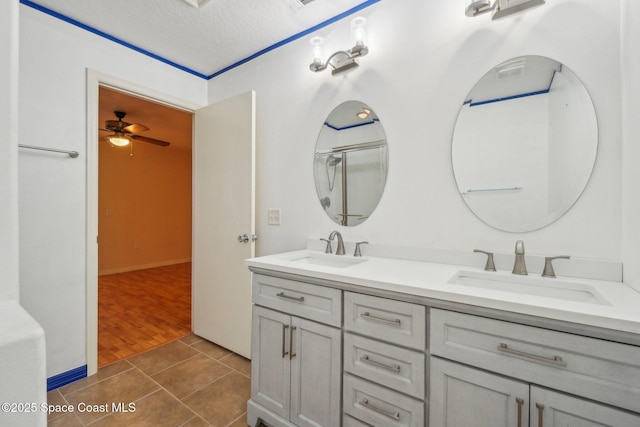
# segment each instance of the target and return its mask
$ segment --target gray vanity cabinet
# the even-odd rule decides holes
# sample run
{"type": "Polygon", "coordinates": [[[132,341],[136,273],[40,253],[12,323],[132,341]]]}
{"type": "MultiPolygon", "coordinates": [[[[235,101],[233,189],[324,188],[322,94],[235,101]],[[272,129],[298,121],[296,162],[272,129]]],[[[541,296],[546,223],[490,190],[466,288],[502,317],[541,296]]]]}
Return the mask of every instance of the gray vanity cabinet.
{"type": "Polygon", "coordinates": [[[446,427],[521,427],[526,426],[555,427],[578,426],[583,427],[610,426],[621,427],[640,426],[640,416],[604,405],[519,381],[434,357],[431,364],[430,425],[446,427]]]}
{"type": "Polygon", "coordinates": [[[621,427],[640,426],[640,416],[627,411],[638,411],[640,407],[640,348],[633,346],[476,316],[432,308],[430,322],[431,365],[430,378],[430,425],[442,427],[483,426],[544,427],[577,425],[581,426],[602,425],[621,427]]]}
{"type": "Polygon", "coordinates": [[[332,323],[331,307],[341,309],[341,291],[312,285],[264,276],[254,275],[254,303],[258,301],[266,306],[254,304],[252,323],[252,368],[251,399],[248,404],[247,423],[254,427],[260,419],[274,426],[321,426],[332,427],[339,426],[341,421],[341,378],[342,334],[340,328],[304,318],[305,315],[332,323]],[[268,307],[276,305],[278,310],[268,307]]]}
{"type": "Polygon", "coordinates": [[[425,386],[426,306],[350,292],[344,292],[344,362],[343,397],[344,425],[370,425],[378,427],[423,427],[425,423],[425,386]]]}
{"type": "Polygon", "coordinates": [[[451,361],[432,357],[430,367],[430,425],[444,427],[520,427],[528,425],[527,421],[528,417],[529,385],[526,383],[465,366],[451,361]]]}
{"type": "Polygon", "coordinates": [[[539,387],[531,386],[530,403],[530,426],[557,427],[571,426],[590,427],[610,426],[617,427],[623,427],[640,426],[640,416],[593,402],[539,387]]]}
{"type": "Polygon", "coordinates": [[[335,427],[556,427],[581,426],[640,427],[640,346],[593,337],[593,329],[546,320],[543,327],[534,319],[460,306],[461,312],[432,306],[438,301],[397,298],[363,293],[368,289],[334,283],[283,274],[284,278],[254,272],[252,293],[253,309],[251,398],[247,405],[247,423],[254,427],[261,421],[272,427],[318,426],[335,427]]]}

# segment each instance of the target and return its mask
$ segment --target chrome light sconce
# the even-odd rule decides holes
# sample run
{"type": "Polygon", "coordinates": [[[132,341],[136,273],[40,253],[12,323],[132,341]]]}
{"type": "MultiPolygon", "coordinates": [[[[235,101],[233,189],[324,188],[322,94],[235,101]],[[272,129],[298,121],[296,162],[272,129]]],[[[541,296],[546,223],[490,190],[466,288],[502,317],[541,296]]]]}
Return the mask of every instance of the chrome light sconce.
{"type": "Polygon", "coordinates": [[[474,17],[488,12],[493,11],[492,18],[493,20],[536,6],[544,4],[546,0],[466,0],[465,9],[465,15],[469,17],[474,17]]]}
{"type": "Polygon", "coordinates": [[[362,17],[356,17],[351,22],[351,33],[355,42],[354,46],[350,50],[334,52],[323,64],[322,57],[322,45],[324,41],[322,37],[314,37],[309,41],[313,47],[313,62],[309,65],[309,69],[314,72],[319,72],[331,67],[332,76],[338,74],[357,68],[359,65],[357,59],[367,55],[369,50],[366,44],[366,33],[365,28],[366,22],[366,18],[362,17]]]}

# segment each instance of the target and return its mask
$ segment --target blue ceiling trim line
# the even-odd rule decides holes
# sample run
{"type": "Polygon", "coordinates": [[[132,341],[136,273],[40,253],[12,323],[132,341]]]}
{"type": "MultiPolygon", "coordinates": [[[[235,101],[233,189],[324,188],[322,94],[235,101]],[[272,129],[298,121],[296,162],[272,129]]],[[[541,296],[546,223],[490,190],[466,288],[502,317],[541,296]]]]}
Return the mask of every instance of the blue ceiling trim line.
{"type": "Polygon", "coordinates": [[[331,129],[338,131],[346,130],[363,126],[374,124],[375,122],[379,122],[379,119],[373,119],[372,121],[351,125],[343,127],[340,128],[332,125],[327,122],[323,123],[325,125],[331,129]]]}
{"type": "Polygon", "coordinates": [[[368,0],[340,14],[302,32],[296,34],[270,46],[257,52],[254,54],[214,73],[206,78],[209,80],[215,77],[254,59],[280,47],[312,33],[342,19],[381,1],[382,0],[368,0]]]}
{"type": "Polygon", "coordinates": [[[306,30],[287,38],[227,67],[208,76],[169,60],[104,32],[40,5],[30,0],[20,0],[20,3],[27,6],[97,35],[119,44],[171,66],[201,78],[209,80],[275,49],[303,37],[357,12],[381,1],[382,0],[368,0],[334,17],[306,30]]]}
{"type": "Polygon", "coordinates": [[[47,8],[37,4],[29,0],[20,0],[20,3],[68,23],[114,42],[150,57],[171,66],[206,80],[208,76],[171,61],[153,53],[110,35],[104,32],[47,8]]]}
{"type": "Polygon", "coordinates": [[[551,88],[551,87],[555,78],[556,74],[562,72],[562,69],[563,65],[561,64],[559,70],[554,70],[554,71],[550,80],[548,89],[550,92],[551,88]]]}
{"type": "Polygon", "coordinates": [[[500,98],[492,99],[484,101],[480,101],[475,103],[473,102],[469,102],[470,107],[483,105],[486,104],[500,102],[520,98],[532,96],[549,93],[549,88],[544,90],[537,91],[516,95],[500,98]]]}

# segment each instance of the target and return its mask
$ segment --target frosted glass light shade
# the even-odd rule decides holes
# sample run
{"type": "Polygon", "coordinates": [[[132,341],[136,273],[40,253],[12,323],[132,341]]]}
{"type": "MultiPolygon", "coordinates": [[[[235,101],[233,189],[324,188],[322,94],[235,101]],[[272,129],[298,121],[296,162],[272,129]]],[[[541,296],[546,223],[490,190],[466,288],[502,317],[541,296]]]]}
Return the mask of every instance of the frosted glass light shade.
{"type": "Polygon", "coordinates": [[[118,146],[126,146],[130,143],[130,139],[124,135],[119,135],[115,134],[117,135],[112,135],[107,138],[111,144],[118,146]]]}

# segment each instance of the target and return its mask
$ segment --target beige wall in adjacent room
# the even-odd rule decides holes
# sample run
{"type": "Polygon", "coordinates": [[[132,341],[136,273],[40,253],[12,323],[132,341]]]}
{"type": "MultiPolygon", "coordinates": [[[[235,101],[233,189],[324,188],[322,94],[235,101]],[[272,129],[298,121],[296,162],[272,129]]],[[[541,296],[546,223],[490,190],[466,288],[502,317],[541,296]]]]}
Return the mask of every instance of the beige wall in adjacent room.
{"type": "Polygon", "coordinates": [[[113,147],[107,142],[101,140],[99,154],[99,275],[108,274],[188,261],[191,257],[191,150],[181,150],[134,141],[133,156],[130,155],[130,147],[113,147]]]}

